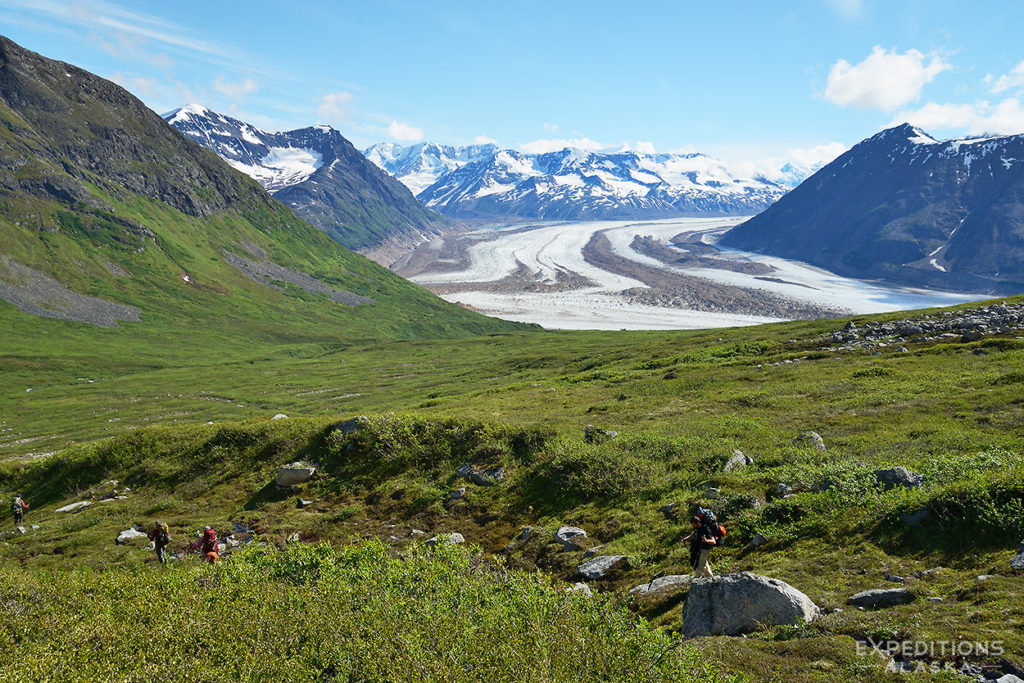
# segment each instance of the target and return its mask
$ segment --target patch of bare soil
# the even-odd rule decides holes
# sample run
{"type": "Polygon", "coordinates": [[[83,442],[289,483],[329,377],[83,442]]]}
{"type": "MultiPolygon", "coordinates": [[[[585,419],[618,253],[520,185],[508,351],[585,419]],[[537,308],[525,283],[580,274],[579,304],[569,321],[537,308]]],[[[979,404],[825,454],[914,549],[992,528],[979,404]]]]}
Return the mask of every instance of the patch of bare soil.
{"type": "Polygon", "coordinates": [[[352,306],[374,303],[374,299],[343,290],[336,289],[300,271],[282,266],[265,259],[257,261],[224,251],[224,260],[255,282],[281,291],[285,290],[276,283],[281,282],[292,284],[308,292],[323,294],[336,303],[352,306]]]}
{"type": "Polygon", "coordinates": [[[598,268],[643,282],[649,288],[630,288],[620,292],[633,304],[710,312],[720,312],[787,319],[810,319],[841,316],[849,313],[842,310],[784,298],[762,291],[718,283],[702,278],[677,273],[635,262],[617,254],[603,231],[595,232],[582,251],[586,262],[598,268]]]}
{"type": "Polygon", "coordinates": [[[130,305],[117,303],[94,297],[77,293],[69,289],[50,276],[18,263],[8,256],[0,255],[0,298],[26,313],[37,316],[69,320],[107,327],[117,327],[118,321],[137,322],[141,320],[139,309],[130,305]]]}

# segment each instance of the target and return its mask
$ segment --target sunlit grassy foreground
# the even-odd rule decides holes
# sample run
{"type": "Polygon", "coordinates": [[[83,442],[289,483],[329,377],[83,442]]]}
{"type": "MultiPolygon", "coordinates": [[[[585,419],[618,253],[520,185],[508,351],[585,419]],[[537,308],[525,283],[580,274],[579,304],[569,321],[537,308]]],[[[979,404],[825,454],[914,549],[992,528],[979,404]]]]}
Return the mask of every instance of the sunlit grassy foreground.
{"type": "Polygon", "coordinates": [[[132,571],[23,572],[7,568],[0,570],[0,607],[6,616],[0,634],[0,669],[19,680],[334,680],[379,681],[416,680],[477,681],[571,680],[700,681],[736,680],[718,675],[700,653],[651,628],[607,600],[564,591],[542,575],[508,571],[458,547],[413,548],[399,557],[375,541],[337,549],[327,545],[295,545],[282,552],[271,546],[251,546],[215,567],[187,563],[164,570],[151,566],[132,571]]]}

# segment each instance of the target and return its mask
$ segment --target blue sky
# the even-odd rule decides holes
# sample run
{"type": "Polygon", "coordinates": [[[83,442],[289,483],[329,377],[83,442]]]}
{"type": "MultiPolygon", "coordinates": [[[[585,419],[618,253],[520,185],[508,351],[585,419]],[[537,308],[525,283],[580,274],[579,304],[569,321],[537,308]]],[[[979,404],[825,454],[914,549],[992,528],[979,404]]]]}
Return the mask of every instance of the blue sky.
{"type": "Polygon", "coordinates": [[[789,156],[803,161],[829,156],[890,124],[910,120],[940,138],[991,131],[1024,133],[1024,3],[873,0],[792,0],[788,2],[536,2],[488,3],[441,0],[336,2],[225,0],[158,2],[0,0],[1,33],[37,52],[72,63],[119,82],[159,113],[193,101],[273,131],[327,122],[362,147],[378,141],[464,143],[487,140],[528,151],[560,147],[572,141],[577,146],[699,151],[737,161],[789,156]]]}

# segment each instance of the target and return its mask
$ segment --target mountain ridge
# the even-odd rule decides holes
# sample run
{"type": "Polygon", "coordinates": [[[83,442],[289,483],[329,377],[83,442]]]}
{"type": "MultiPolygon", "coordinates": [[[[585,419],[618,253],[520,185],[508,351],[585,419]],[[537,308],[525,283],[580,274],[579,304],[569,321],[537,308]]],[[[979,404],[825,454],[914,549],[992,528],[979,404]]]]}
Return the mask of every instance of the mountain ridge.
{"type": "Polygon", "coordinates": [[[763,173],[743,174],[726,163],[702,154],[648,154],[630,150],[591,151],[569,147],[544,153],[530,153],[498,147],[492,144],[457,147],[427,142],[404,147],[391,143],[380,143],[363,150],[367,158],[406,184],[426,206],[453,218],[491,218],[512,217],[565,220],[619,218],[634,219],[702,215],[738,215],[760,212],[812,171],[790,163],[770,173],[771,179],[763,173]]]}
{"type": "Polygon", "coordinates": [[[164,120],[191,139],[222,157],[234,168],[257,180],[265,189],[310,223],[347,248],[366,251],[396,237],[413,242],[424,241],[446,225],[444,219],[421,205],[406,188],[371,163],[337,130],[323,124],[282,132],[267,132],[245,122],[213,111],[201,105],[191,104],[163,114],[164,120]]]}
{"type": "Polygon", "coordinates": [[[817,172],[761,214],[732,229],[719,241],[722,245],[797,259],[852,277],[877,278],[917,286],[1008,294],[1024,290],[1024,163],[1024,135],[980,136],[940,141],[908,123],[881,131],[861,142],[817,172]]]}
{"type": "Polygon", "coordinates": [[[443,301],[334,242],[301,219],[252,180],[172,128],[134,96],[113,83],[69,64],[50,60],[0,36],[0,300],[0,319],[9,335],[45,344],[76,343],[96,347],[99,339],[135,344],[140,350],[187,334],[190,345],[212,351],[231,340],[276,343],[289,339],[342,340],[457,336],[516,327],[489,319],[443,301]],[[96,326],[114,328],[107,338],[96,326]]]}

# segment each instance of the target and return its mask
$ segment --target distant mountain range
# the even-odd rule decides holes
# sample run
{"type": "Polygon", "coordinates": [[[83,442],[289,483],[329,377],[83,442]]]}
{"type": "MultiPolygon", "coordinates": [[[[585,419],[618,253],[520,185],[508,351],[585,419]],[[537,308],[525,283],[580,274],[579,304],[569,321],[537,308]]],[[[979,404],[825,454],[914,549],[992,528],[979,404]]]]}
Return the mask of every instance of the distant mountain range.
{"type": "Polygon", "coordinates": [[[426,206],[448,216],[462,218],[500,218],[513,217],[568,220],[591,219],[648,219],[690,215],[727,215],[759,213],[814,171],[790,163],[767,174],[745,174],[732,169],[728,164],[703,154],[649,154],[632,151],[594,152],[571,148],[540,154],[529,154],[491,144],[460,147],[423,143],[405,147],[383,142],[364,150],[368,159],[403,182],[426,206]]]}
{"type": "Polygon", "coordinates": [[[367,251],[391,240],[421,241],[444,226],[444,220],[418,202],[407,188],[371,163],[341,134],[328,126],[319,125],[286,132],[267,132],[194,103],[165,114],[164,119],[189,138],[215,152],[232,166],[260,182],[264,188],[306,220],[346,247],[367,251]]]}
{"type": "Polygon", "coordinates": [[[881,132],[866,139],[823,168],[757,216],[729,231],[719,244],[805,261],[847,276],[882,279],[918,286],[977,292],[1010,293],[1024,292],[1024,135],[975,137],[940,141],[907,123],[881,132]]]}

